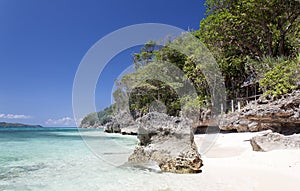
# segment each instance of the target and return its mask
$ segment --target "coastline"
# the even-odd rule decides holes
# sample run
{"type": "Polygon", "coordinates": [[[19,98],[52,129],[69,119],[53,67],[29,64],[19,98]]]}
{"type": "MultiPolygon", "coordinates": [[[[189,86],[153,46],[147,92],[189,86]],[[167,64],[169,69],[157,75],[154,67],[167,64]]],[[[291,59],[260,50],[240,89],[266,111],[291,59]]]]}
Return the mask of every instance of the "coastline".
{"type": "MultiPolygon", "coordinates": [[[[185,182],[189,182],[191,190],[197,189],[202,190],[201,185],[210,185],[208,190],[226,190],[230,191],[234,190],[265,191],[265,190],[280,191],[284,190],[295,191],[299,190],[300,180],[300,149],[281,149],[265,152],[261,152],[253,151],[252,147],[250,143],[250,139],[258,135],[263,135],[272,131],[268,130],[267,131],[255,132],[225,133],[218,134],[214,142],[206,153],[201,152],[201,147],[203,140],[207,134],[198,134],[194,135],[195,142],[198,148],[199,153],[201,153],[201,158],[204,162],[204,166],[201,168],[203,173],[195,174],[183,174],[163,173],[168,180],[178,178],[185,182]]],[[[174,190],[174,185],[169,187],[171,191],[174,190]]]]}
{"type": "MultiPolygon", "coordinates": [[[[0,177],[0,190],[22,190],[26,189],[35,190],[72,190],[76,191],[87,190],[125,190],[132,191],[136,190],[153,191],[205,191],[209,190],[218,191],[247,191],[282,190],[297,191],[299,186],[300,154],[299,150],[279,150],[268,152],[253,152],[249,141],[244,141],[260,133],[237,133],[219,134],[215,143],[209,151],[201,154],[204,164],[202,173],[196,174],[186,174],[164,173],[143,169],[139,169],[121,166],[112,166],[104,160],[119,162],[125,162],[132,151],[136,140],[135,136],[116,134],[105,134],[100,131],[86,130],[81,134],[75,129],[62,131],[58,130],[49,132],[32,130],[32,132],[22,131],[15,133],[2,134],[2,164],[2,180],[0,177]],[[92,147],[104,155],[99,158],[93,153],[82,140],[82,137],[89,142],[92,147]],[[126,142],[129,152],[124,153],[120,146],[124,146],[126,142]],[[116,152],[117,154],[109,154],[104,148],[108,148],[110,152],[116,152]],[[12,152],[6,152],[9,147],[12,152]]],[[[201,152],[201,141],[205,135],[195,135],[195,140],[201,152]]]]}
{"type": "Polygon", "coordinates": [[[19,123],[14,123],[0,122],[0,128],[4,128],[17,127],[31,127],[40,128],[44,126],[38,125],[25,124],[19,123]]]}

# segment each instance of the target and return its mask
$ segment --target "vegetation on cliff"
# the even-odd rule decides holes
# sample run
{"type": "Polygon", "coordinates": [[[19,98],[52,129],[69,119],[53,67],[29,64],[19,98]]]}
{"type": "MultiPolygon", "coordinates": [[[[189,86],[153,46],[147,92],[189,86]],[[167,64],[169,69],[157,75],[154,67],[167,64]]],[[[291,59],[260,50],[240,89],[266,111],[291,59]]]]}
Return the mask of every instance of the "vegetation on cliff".
{"type": "Polygon", "coordinates": [[[290,59],[279,62],[274,68],[267,72],[266,72],[264,77],[260,81],[260,87],[263,89],[265,96],[272,96],[273,98],[277,98],[284,94],[285,94],[299,88],[300,76],[300,56],[299,54],[298,58],[292,60],[290,59]]]}
{"type": "MultiPolygon", "coordinates": [[[[215,0],[206,0],[207,10],[207,17],[201,21],[199,30],[195,32],[199,38],[212,52],[216,58],[225,80],[225,84],[228,91],[228,99],[234,99],[236,95],[243,96],[242,88],[243,82],[254,83],[265,77],[267,78],[260,84],[263,85],[263,91],[268,89],[264,87],[270,84],[276,77],[268,75],[264,77],[264,73],[274,68],[282,62],[282,68],[289,67],[285,65],[293,62],[299,53],[300,47],[300,2],[295,0],[240,0],[238,1],[224,0],[219,1],[215,0]],[[283,61],[277,62],[279,58],[283,61]]],[[[280,93],[287,93],[283,89],[289,91],[292,89],[289,84],[280,81],[281,91],[277,91],[276,96],[280,93]]],[[[270,91],[264,93],[274,95],[274,87],[269,86],[270,91]]]]}
{"type": "Polygon", "coordinates": [[[84,117],[82,121],[81,122],[81,127],[96,127],[101,126],[109,122],[110,118],[110,117],[113,113],[113,105],[109,107],[108,107],[103,110],[99,112],[95,112],[91,113],[84,117]]]}
{"type": "MultiPolygon", "coordinates": [[[[258,93],[264,93],[268,97],[276,99],[282,95],[299,88],[300,44],[300,2],[295,0],[241,0],[237,1],[227,0],[207,0],[205,4],[207,8],[206,17],[200,21],[200,29],[191,33],[208,48],[216,60],[221,73],[218,78],[224,78],[227,100],[232,100],[243,97],[249,97],[258,93]]],[[[191,42],[185,44],[184,37],[178,37],[177,39],[167,42],[163,47],[152,41],[147,42],[140,52],[133,54],[134,63],[136,72],[125,75],[117,84],[118,89],[113,93],[116,102],[115,111],[122,109],[127,103],[130,112],[134,118],[140,117],[154,110],[159,111],[175,116],[180,115],[180,110],[184,107],[193,111],[211,107],[212,93],[209,88],[207,76],[205,76],[197,54],[203,50],[191,42]],[[196,91],[196,95],[179,97],[177,92],[186,91],[183,78],[189,79],[196,91]],[[191,49],[196,53],[191,55],[184,54],[185,50],[181,51],[176,50],[177,45],[182,45],[186,50],[191,49]],[[158,78],[153,79],[153,75],[158,76],[169,76],[162,80],[158,78]],[[177,67],[182,73],[172,69],[177,67]]],[[[82,122],[88,121],[95,122],[97,117],[101,118],[100,123],[104,125],[106,117],[112,113],[106,111],[104,115],[90,114],[82,122]]]]}

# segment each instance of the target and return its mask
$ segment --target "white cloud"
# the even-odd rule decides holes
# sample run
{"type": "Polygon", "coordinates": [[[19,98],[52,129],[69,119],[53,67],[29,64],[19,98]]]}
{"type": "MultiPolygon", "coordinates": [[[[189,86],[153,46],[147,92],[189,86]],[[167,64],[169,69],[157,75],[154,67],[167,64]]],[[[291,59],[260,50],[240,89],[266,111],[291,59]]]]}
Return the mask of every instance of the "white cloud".
{"type": "Polygon", "coordinates": [[[13,114],[6,114],[0,113],[0,118],[5,119],[28,119],[33,117],[27,115],[13,114]]]}
{"type": "Polygon", "coordinates": [[[52,125],[56,126],[60,125],[65,126],[75,125],[75,122],[73,118],[69,117],[62,117],[64,118],[56,119],[49,119],[44,123],[47,125],[52,125]]]}

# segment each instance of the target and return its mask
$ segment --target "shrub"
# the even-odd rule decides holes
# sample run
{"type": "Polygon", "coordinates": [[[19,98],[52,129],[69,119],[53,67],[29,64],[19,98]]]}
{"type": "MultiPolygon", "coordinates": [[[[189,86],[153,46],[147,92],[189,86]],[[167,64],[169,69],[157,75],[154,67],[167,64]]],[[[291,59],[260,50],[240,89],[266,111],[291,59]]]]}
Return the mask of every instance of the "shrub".
{"type": "Polygon", "coordinates": [[[300,68],[299,56],[297,59],[293,60],[289,60],[283,61],[278,64],[271,70],[266,73],[264,78],[262,78],[259,82],[260,86],[264,93],[264,96],[270,96],[274,98],[278,98],[280,96],[298,88],[299,78],[299,66],[300,68]]]}

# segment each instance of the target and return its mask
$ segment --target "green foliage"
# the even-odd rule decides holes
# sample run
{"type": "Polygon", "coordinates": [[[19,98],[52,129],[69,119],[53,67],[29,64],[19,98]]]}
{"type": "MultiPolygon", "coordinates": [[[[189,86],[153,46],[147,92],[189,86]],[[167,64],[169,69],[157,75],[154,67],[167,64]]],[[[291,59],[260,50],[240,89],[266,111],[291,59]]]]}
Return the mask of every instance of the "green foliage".
{"type": "Polygon", "coordinates": [[[297,82],[298,84],[300,80],[299,77],[299,72],[300,64],[299,59],[295,59],[297,60],[287,60],[280,63],[273,68],[273,69],[266,73],[264,78],[260,80],[260,86],[264,91],[264,95],[267,96],[271,96],[274,98],[276,98],[293,90],[297,88],[297,82]]]}
{"type": "Polygon", "coordinates": [[[114,111],[113,107],[115,106],[113,105],[111,105],[111,106],[104,109],[103,111],[97,112],[98,120],[99,118],[99,123],[102,125],[107,124],[105,123],[109,122],[110,118],[114,111]]]}
{"type": "Polygon", "coordinates": [[[238,95],[242,97],[240,89],[245,80],[252,76],[256,77],[255,81],[263,78],[265,73],[274,67],[279,61],[277,57],[282,58],[286,57],[295,58],[300,50],[300,2],[295,0],[241,0],[237,1],[227,0],[206,0],[207,17],[200,22],[200,29],[194,33],[199,39],[207,45],[216,59],[224,77],[228,95],[228,99],[233,99],[238,95]]]}
{"type": "Polygon", "coordinates": [[[113,109],[114,105],[110,105],[112,106],[106,108],[103,110],[99,112],[97,112],[91,113],[84,117],[84,118],[81,122],[81,124],[88,124],[92,126],[96,124],[104,125],[105,124],[110,121],[110,118],[113,113],[113,109]]]}
{"type": "MultiPolygon", "coordinates": [[[[192,57],[188,57],[185,62],[183,69],[187,77],[193,84],[193,85],[195,88],[198,96],[203,97],[210,95],[209,88],[208,84],[204,75],[201,68],[201,65],[196,65],[197,61],[192,57]]],[[[194,104],[197,105],[199,104],[194,104]]]]}
{"type": "Polygon", "coordinates": [[[273,57],[280,56],[295,55],[300,46],[299,45],[300,19],[300,2],[295,0],[241,0],[237,1],[227,0],[206,0],[208,18],[203,19],[200,24],[200,30],[196,33],[202,41],[208,44],[210,48],[216,47],[226,51],[234,52],[234,54],[239,54],[253,58],[261,58],[268,55],[273,57]]]}
{"type": "Polygon", "coordinates": [[[208,105],[207,101],[208,103],[209,97],[207,96],[202,96],[204,97],[198,96],[195,98],[191,98],[190,96],[186,96],[181,98],[181,101],[183,105],[185,110],[190,111],[199,111],[200,108],[206,108],[208,105]]]}
{"type": "MultiPolygon", "coordinates": [[[[186,55],[183,54],[167,45],[156,52],[155,59],[158,61],[169,62],[169,63],[174,65],[180,69],[182,70],[185,64],[186,59],[186,55]]],[[[169,45],[171,44],[170,42],[169,45]]]]}
{"type": "Polygon", "coordinates": [[[147,80],[136,87],[131,91],[129,99],[129,105],[131,113],[136,117],[139,117],[151,111],[155,111],[164,112],[172,116],[178,116],[180,109],[180,103],[178,97],[175,91],[171,87],[164,83],[160,81],[151,79],[153,80],[147,80]]]}
{"type": "Polygon", "coordinates": [[[146,43],[145,44],[141,49],[140,53],[134,54],[133,53],[134,64],[136,69],[138,69],[143,66],[147,65],[148,63],[152,61],[156,54],[157,50],[161,49],[159,48],[162,48],[153,41],[150,41],[146,43]]]}
{"type": "MultiPolygon", "coordinates": [[[[129,109],[133,116],[139,117],[151,111],[159,111],[168,113],[170,115],[177,116],[179,113],[180,106],[178,98],[176,91],[183,87],[180,77],[181,75],[176,72],[175,66],[167,62],[162,62],[156,58],[154,61],[138,68],[136,72],[125,75],[121,80],[118,86],[118,93],[114,93],[114,96],[124,95],[122,100],[127,101],[129,100],[129,109]]],[[[120,100],[120,97],[115,97],[115,100],[120,100]]],[[[121,103],[116,102],[118,106],[121,103]]]]}
{"type": "MultiPolygon", "coordinates": [[[[178,116],[182,106],[186,109],[191,107],[183,105],[187,104],[192,105],[200,110],[200,106],[204,106],[203,101],[210,102],[206,99],[210,96],[210,87],[208,86],[207,77],[203,72],[205,70],[207,74],[211,72],[210,76],[214,76],[218,73],[213,73],[217,70],[211,66],[211,55],[207,55],[208,50],[204,50],[205,47],[199,46],[200,42],[195,42],[195,36],[188,34],[177,38],[173,42],[169,42],[165,47],[158,47],[155,43],[147,44],[142,48],[140,53],[134,53],[135,61],[136,71],[127,75],[123,76],[118,84],[118,88],[114,95],[116,100],[129,100],[129,105],[131,113],[137,117],[141,116],[150,111],[155,110],[163,111],[170,115],[178,116]],[[193,95],[191,96],[187,96],[183,99],[178,99],[183,95],[193,95]],[[124,95],[122,99],[115,97],[120,95],[124,95]]],[[[218,81],[215,79],[210,79],[212,85],[218,81]]]]}
{"type": "Polygon", "coordinates": [[[265,77],[265,74],[269,71],[273,69],[273,68],[281,63],[285,62],[285,61],[290,59],[287,57],[281,56],[283,57],[273,57],[267,56],[265,57],[264,57],[260,60],[256,60],[248,58],[247,57],[246,66],[246,73],[255,75],[257,80],[259,80],[265,77]]]}
{"type": "Polygon", "coordinates": [[[251,78],[251,83],[256,84],[257,80],[261,79],[260,84],[265,93],[275,96],[288,92],[296,87],[295,82],[292,77],[299,66],[296,61],[290,61],[297,56],[300,49],[300,1],[291,0],[206,0],[207,17],[200,22],[200,29],[192,33],[208,47],[218,64],[218,68],[212,64],[211,55],[206,52],[204,46],[199,46],[199,42],[189,39],[189,35],[183,35],[162,47],[151,41],[145,44],[139,53],[133,55],[136,72],[124,76],[117,84],[118,88],[114,93],[115,100],[119,108],[122,108],[128,99],[130,111],[139,116],[151,111],[151,106],[161,110],[165,109],[168,114],[177,116],[181,105],[184,109],[197,110],[202,107],[208,107],[211,99],[220,94],[221,88],[216,87],[219,81],[224,79],[226,88],[227,98],[232,99],[245,96],[246,92],[241,89],[244,83],[251,78]],[[184,92],[186,85],[183,78],[188,79],[196,91],[196,95],[178,98],[178,92],[184,92]],[[215,72],[221,70],[220,74],[215,72]],[[179,69],[181,73],[174,69],[179,69]]]}

